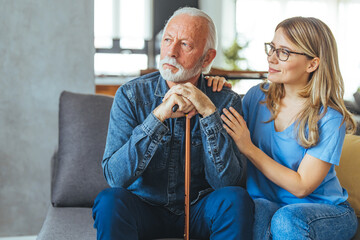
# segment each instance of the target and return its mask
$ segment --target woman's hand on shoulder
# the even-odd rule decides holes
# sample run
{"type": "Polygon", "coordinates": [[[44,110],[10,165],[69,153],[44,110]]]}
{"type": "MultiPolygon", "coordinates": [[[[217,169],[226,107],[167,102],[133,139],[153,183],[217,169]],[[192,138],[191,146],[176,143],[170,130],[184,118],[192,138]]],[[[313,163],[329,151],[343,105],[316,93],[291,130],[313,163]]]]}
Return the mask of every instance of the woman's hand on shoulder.
{"type": "Polygon", "coordinates": [[[220,92],[223,88],[224,86],[227,87],[232,88],[232,87],[231,83],[227,82],[227,81],[224,77],[214,76],[205,76],[205,78],[207,81],[207,86],[209,87],[213,86],[212,87],[213,92],[217,92],[216,91],[220,92]]]}

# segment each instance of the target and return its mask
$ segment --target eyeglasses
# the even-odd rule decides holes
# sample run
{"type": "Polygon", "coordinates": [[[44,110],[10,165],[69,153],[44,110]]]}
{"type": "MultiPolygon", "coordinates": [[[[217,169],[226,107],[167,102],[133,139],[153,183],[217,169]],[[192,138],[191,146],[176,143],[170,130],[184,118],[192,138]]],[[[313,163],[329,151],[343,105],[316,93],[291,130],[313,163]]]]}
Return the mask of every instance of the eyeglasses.
{"type": "Polygon", "coordinates": [[[287,50],[282,48],[276,48],[270,43],[265,43],[265,54],[266,52],[267,56],[271,56],[275,51],[276,53],[277,58],[281,61],[287,61],[291,53],[293,54],[304,55],[309,57],[307,54],[303,53],[296,52],[287,50]]]}

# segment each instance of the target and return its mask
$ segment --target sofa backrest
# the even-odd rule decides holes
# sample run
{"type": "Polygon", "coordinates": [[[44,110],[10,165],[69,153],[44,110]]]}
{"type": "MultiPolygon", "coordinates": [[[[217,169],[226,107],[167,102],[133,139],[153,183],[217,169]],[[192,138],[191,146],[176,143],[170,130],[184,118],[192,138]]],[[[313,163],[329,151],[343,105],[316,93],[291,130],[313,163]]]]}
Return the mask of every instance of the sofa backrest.
{"type": "Polygon", "coordinates": [[[58,150],[53,161],[51,199],[53,206],[58,207],[91,207],[98,193],[105,188],[109,187],[104,178],[101,165],[102,158],[105,145],[110,111],[113,100],[114,98],[102,95],[73,93],[65,91],[60,95],[59,114],[59,141],[58,150]]]}
{"type": "Polygon", "coordinates": [[[335,167],[337,175],[341,184],[347,191],[349,196],[348,200],[358,217],[360,217],[360,189],[359,185],[360,181],[360,136],[347,134],[345,137],[341,156],[340,165],[335,167]]]}

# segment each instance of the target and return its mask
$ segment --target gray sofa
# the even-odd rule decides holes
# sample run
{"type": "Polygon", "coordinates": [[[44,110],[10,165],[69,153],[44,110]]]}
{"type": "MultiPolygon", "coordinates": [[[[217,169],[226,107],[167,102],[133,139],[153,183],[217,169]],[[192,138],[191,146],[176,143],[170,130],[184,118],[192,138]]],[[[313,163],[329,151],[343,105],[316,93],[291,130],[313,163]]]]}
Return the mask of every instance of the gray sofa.
{"type": "MultiPolygon", "coordinates": [[[[96,239],[96,231],[93,227],[92,210],[93,201],[100,191],[108,186],[103,177],[101,165],[101,161],[106,139],[107,129],[109,118],[109,112],[112,104],[113,98],[101,95],[82,94],[67,92],[63,92],[60,97],[59,112],[59,141],[58,150],[54,155],[52,162],[51,203],[45,220],[41,230],[37,238],[39,240],[87,240],[96,239]]],[[[354,239],[360,240],[360,232],[358,227],[358,233],[354,239]]]]}
{"type": "Polygon", "coordinates": [[[59,143],[57,152],[54,155],[52,160],[51,185],[51,203],[41,230],[36,240],[87,240],[96,239],[96,231],[93,227],[92,208],[93,202],[99,192],[104,189],[109,187],[104,178],[101,166],[101,161],[105,145],[110,109],[113,101],[112,97],[101,95],[70,93],[65,91],[60,95],[59,114],[59,143]]]}

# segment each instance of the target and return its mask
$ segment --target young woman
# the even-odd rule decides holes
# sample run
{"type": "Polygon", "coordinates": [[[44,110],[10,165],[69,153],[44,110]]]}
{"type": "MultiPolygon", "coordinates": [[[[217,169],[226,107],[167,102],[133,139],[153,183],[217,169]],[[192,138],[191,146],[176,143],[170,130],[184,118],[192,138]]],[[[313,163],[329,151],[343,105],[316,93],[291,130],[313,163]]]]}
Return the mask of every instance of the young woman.
{"type": "Polygon", "coordinates": [[[222,117],[226,130],[233,139],[242,153],[249,159],[247,176],[247,189],[255,203],[254,239],[350,239],[357,231],[357,217],[347,201],[348,193],[341,187],[333,167],[339,163],[345,132],[354,132],[355,122],[345,107],[343,101],[343,81],[339,68],[336,42],[328,26],[318,19],[312,18],[295,17],[283,21],[276,28],[272,42],[264,44],[269,66],[268,82],[252,87],[243,99],[243,117],[233,109],[224,109],[222,117]]]}

